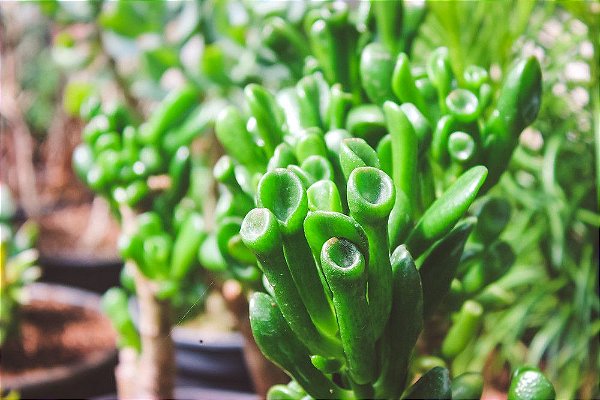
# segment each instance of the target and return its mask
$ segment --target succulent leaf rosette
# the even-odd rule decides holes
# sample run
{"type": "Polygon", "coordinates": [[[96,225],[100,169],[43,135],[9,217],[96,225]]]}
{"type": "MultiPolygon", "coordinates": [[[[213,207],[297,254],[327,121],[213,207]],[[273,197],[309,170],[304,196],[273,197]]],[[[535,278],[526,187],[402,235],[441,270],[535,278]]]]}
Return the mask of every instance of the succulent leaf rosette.
{"type": "MultiPolygon", "coordinates": [[[[518,61],[506,75],[500,89],[485,69],[471,65],[459,76],[452,71],[447,49],[434,50],[424,66],[410,64],[411,42],[425,11],[406,2],[365,2],[356,10],[338,2],[304,10],[296,20],[266,12],[264,42],[292,71],[304,71],[296,85],[273,94],[255,83],[245,87],[246,109],[227,108],[216,118],[216,134],[227,153],[213,170],[221,186],[213,251],[239,278],[250,277],[258,292],[252,297],[250,317],[256,340],[262,351],[295,379],[289,386],[277,386],[270,391],[273,398],[380,397],[388,398],[445,396],[453,390],[446,368],[433,368],[405,392],[412,378],[408,365],[420,329],[450,292],[444,312],[459,310],[441,351],[446,360],[457,356],[476,333],[483,307],[498,303],[498,294],[488,288],[513,263],[512,251],[499,237],[508,220],[504,202],[481,201],[474,213],[484,222],[475,228],[475,217],[463,218],[477,195],[492,188],[506,167],[522,130],[534,120],[540,104],[541,78],[539,63],[533,58],[518,61]],[[255,284],[262,271],[264,291],[255,284]]],[[[468,375],[455,378],[454,386],[475,388],[474,398],[481,394],[481,378],[468,375]]]]}
{"type": "MultiPolygon", "coordinates": [[[[396,66],[390,57],[386,74],[361,62],[362,87],[373,104],[361,104],[338,83],[330,85],[320,70],[303,77],[295,87],[283,89],[275,95],[255,84],[245,87],[247,109],[225,108],[216,119],[216,133],[227,154],[218,163],[214,171],[222,192],[218,205],[215,253],[256,281],[257,271],[262,271],[264,288],[251,296],[250,317],[254,338],[264,354],[295,379],[288,386],[274,386],[270,398],[401,398],[448,398],[453,390],[471,390],[475,397],[481,395],[482,379],[461,375],[451,382],[448,369],[441,367],[431,369],[411,386],[410,358],[424,321],[434,313],[459,276],[468,283],[460,302],[464,302],[496,278],[459,270],[465,245],[476,224],[476,217],[463,218],[481,190],[485,190],[486,177],[498,178],[514,147],[520,131],[535,117],[536,110],[521,108],[539,102],[539,91],[530,88],[540,79],[538,62],[532,59],[520,62],[509,74],[493,107],[491,86],[479,93],[488,78],[485,70],[470,70],[470,89],[461,89],[448,67],[445,49],[434,53],[426,72],[413,73],[405,54],[399,54],[396,66]],[[492,148],[503,154],[488,157],[492,148]],[[479,146],[462,145],[470,139],[479,146]],[[457,156],[468,150],[469,157],[457,156]]],[[[485,245],[496,242],[503,226],[494,228],[494,221],[478,229],[473,239],[473,259],[480,260],[491,252],[485,245]]],[[[474,324],[465,316],[443,351],[449,358],[461,351],[461,340],[471,339],[474,324]]],[[[464,313],[481,312],[479,304],[471,299],[463,304],[464,313]]],[[[378,50],[366,47],[363,52],[378,50]]]]}

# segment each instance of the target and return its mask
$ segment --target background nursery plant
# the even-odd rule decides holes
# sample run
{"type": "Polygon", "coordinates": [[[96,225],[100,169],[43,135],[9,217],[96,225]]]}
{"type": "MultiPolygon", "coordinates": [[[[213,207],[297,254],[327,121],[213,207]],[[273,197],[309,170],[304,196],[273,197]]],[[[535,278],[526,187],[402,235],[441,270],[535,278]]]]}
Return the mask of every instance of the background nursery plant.
{"type": "Polygon", "coordinates": [[[597,289],[598,275],[598,186],[592,178],[599,159],[594,153],[598,146],[598,110],[600,106],[597,56],[599,44],[596,40],[600,26],[597,22],[599,10],[590,3],[544,3],[535,8],[529,20],[529,27],[520,41],[522,46],[516,47],[516,52],[534,52],[540,56],[544,74],[544,91],[539,117],[525,135],[511,162],[509,169],[494,192],[513,204],[513,217],[502,237],[516,251],[515,267],[495,286],[516,300],[510,307],[484,314],[482,333],[454,363],[456,369],[488,365],[490,375],[498,377],[504,363],[518,365],[524,362],[543,365],[548,376],[556,385],[558,398],[597,398],[600,361],[598,354],[598,312],[600,305],[597,289]],[[574,180],[574,176],[587,178],[574,180]]]}
{"type": "Polygon", "coordinates": [[[39,269],[36,265],[38,253],[34,247],[37,235],[37,227],[33,221],[25,222],[16,232],[11,225],[16,211],[15,203],[9,188],[6,184],[0,182],[0,285],[1,291],[0,308],[1,312],[0,325],[0,347],[8,340],[14,340],[18,341],[21,334],[19,330],[19,308],[25,300],[23,290],[28,284],[34,282],[40,275],[39,269]]]}
{"type": "Polygon", "coordinates": [[[98,109],[83,132],[84,142],[76,150],[73,157],[74,167],[81,179],[97,193],[106,198],[120,221],[123,233],[119,244],[121,253],[126,262],[124,281],[130,289],[134,288],[139,306],[139,328],[135,327],[128,310],[128,295],[121,289],[112,289],[103,297],[104,309],[111,318],[120,335],[121,353],[117,375],[119,395],[125,397],[172,397],[175,367],[171,329],[175,321],[174,307],[180,302],[185,302],[185,293],[191,293],[196,300],[205,288],[198,274],[192,272],[199,246],[205,236],[203,219],[195,208],[195,203],[183,201],[189,189],[192,170],[192,160],[187,146],[189,139],[185,129],[198,119],[197,92],[189,86],[172,93],[160,104],[146,123],[140,126],[132,125],[126,114],[106,115],[98,109]]]}

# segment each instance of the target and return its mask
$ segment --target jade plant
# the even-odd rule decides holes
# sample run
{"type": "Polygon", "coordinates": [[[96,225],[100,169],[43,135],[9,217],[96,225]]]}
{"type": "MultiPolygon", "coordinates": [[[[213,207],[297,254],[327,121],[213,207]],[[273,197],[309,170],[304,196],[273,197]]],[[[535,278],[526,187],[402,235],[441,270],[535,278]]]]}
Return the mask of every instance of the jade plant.
{"type": "MultiPolygon", "coordinates": [[[[219,161],[214,173],[224,184],[225,195],[220,200],[226,219],[216,228],[227,231],[225,244],[220,250],[238,265],[252,271],[258,267],[263,273],[265,292],[258,291],[251,297],[250,318],[255,340],[265,355],[288,372],[294,380],[289,386],[274,386],[269,397],[300,398],[308,395],[318,398],[374,397],[397,398],[401,396],[410,377],[409,361],[424,321],[434,313],[450,289],[460,263],[464,247],[477,219],[473,216],[461,221],[489,174],[484,166],[474,166],[463,173],[414,220],[404,211],[396,225],[390,222],[401,186],[392,177],[399,176],[416,157],[394,158],[399,161],[391,177],[382,169],[379,155],[364,139],[353,137],[346,131],[337,128],[324,135],[318,126],[290,134],[271,94],[257,85],[245,88],[251,116],[246,123],[234,108],[224,110],[217,120],[216,134],[232,157],[226,156],[219,161]],[[393,249],[390,238],[401,237],[401,244],[393,249]]],[[[451,389],[448,369],[434,367],[405,396],[416,398],[437,395],[451,389]]],[[[400,139],[408,133],[393,124],[390,128],[400,139]]],[[[473,379],[462,376],[455,384],[457,388],[473,379]]],[[[405,185],[406,190],[414,190],[414,186],[405,185]]]]}
{"type": "Polygon", "coordinates": [[[0,323],[0,346],[10,339],[19,338],[19,309],[26,301],[23,290],[29,284],[38,279],[42,271],[36,266],[38,251],[34,248],[38,233],[38,228],[34,221],[26,221],[16,232],[11,225],[16,211],[15,203],[9,188],[4,183],[0,183],[0,323]]]}
{"type": "MultiPolygon", "coordinates": [[[[539,106],[541,74],[539,64],[535,58],[520,60],[509,72],[501,89],[494,93],[485,70],[475,67],[465,75],[471,89],[450,89],[458,86],[461,80],[452,76],[445,50],[441,49],[432,55],[426,72],[414,73],[405,54],[400,53],[395,64],[391,58],[385,58],[389,74],[382,74],[381,66],[372,68],[371,73],[364,73],[363,85],[366,93],[377,88],[388,88],[379,104],[359,104],[337,83],[330,86],[320,71],[304,76],[294,87],[282,89],[275,96],[257,84],[248,85],[244,91],[249,111],[246,115],[231,106],[218,115],[215,128],[217,136],[228,153],[227,159],[221,163],[230,167],[220,168],[218,173],[229,179],[225,196],[220,201],[222,213],[241,218],[248,212],[260,174],[275,167],[306,163],[307,169],[318,170],[317,174],[331,173],[332,180],[340,189],[345,183],[343,166],[337,158],[337,152],[354,152],[356,140],[344,144],[344,138],[362,139],[374,149],[376,153],[357,151],[360,157],[377,158],[382,170],[392,177],[397,194],[390,219],[388,233],[392,249],[401,244],[418,218],[463,172],[481,164],[488,166],[490,176],[483,187],[484,191],[493,186],[507,166],[521,131],[534,119],[539,106]],[[329,161],[330,171],[323,167],[323,157],[329,161]],[[313,154],[321,157],[308,159],[313,154]]],[[[343,208],[346,195],[345,190],[338,190],[343,208]]]]}
{"type": "Polygon", "coordinates": [[[119,250],[126,263],[122,278],[124,289],[113,289],[107,292],[103,300],[104,309],[112,320],[120,336],[121,354],[117,375],[119,395],[123,397],[136,397],[167,398],[173,396],[175,364],[171,330],[176,321],[176,306],[183,304],[188,293],[197,299],[204,290],[196,269],[198,249],[205,236],[204,221],[195,202],[186,197],[190,187],[193,163],[189,148],[189,142],[205,129],[210,119],[198,104],[198,95],[192,87],[185,87],[169,94],[157,107],[146,122],[140,125],[126,113],[124,107],[116,107],[110,114],[101,104],[84,103],[83,111],[90,119],[82,134],[83,142],[74,152],[73,165],[80,178],[92,189],[107,200],[121,224],[122,234],[119,240],[119,250]],[[136,292],[139,309],[139,317],[137,327],[129,314],[127,289],[136,292]]]}
{"type": "MultiPolygon", "coordinates": [[[[413,376],[408,364],[424,321],[430,319],[450,292],[454,307],[444,307],[445,312],[460,308],[458,320],[444,347],[449,359],[459,351],[477,324],[469,321],[470,315],[482,312],[474,297],[511,265],[510,249],[498,238],[505,222],[487,222],[469,238],[476,223],[476,217],[463,218],[479,193],[493,187],[506,167],[522,131],[535,117],[539,108],[541,73],[535,57],[518,61],[507,74],[500,90],[495,89],[487,71],[472,65],[463,76],[453,76],[446,49],[435,50],[425,67],[412,66],[407,55],[375,42],[345,53],[339,47],[350,46],[354,36],[335,41],[313,36],[311,46],[316,58],[307,57],[306,75],[294,86],[273,94],[257,84],[245,87],[247,109],[226,108],[216,119],[216,134],[228,154],[220,160],[214,174],[223,185],[215,236],[219,253],[233,268],[256,280],[260,269],[264,288],[251,297],[250,318],[256,341],[265,355],[283,368],[295,380],[288,386],[275,386],[269,395],[274,398],[327,397],[401,397],[417,397],[440,395],[451,388],[448,369],[434,367],[416,385],[406,389],[413,376]],[[480,270],[492,258],[498,271],[480,270]],[[316,45],[331,46],[330,51],[315,51],[316,45]],[[462,264],[463,250],[469,239],[468,251],[462,264]]],[[[348,14],[341,5],[341,17],[331,23],[348,23],[348,14]]],[[[494,203],[475,212],[486,219],[494,203]]],[[[458,376],[455,385],[482,379],[458,376]]],[[[309,18],[310,26],[323,27],[323,22],[317,23],[309,18]]]]}
{"type": "MultiPolygon", "coordinates": [[[[392,179],[376,166],[365,166],[363,160],[347,160],[342,152],[339,159],[346,167],[348,212],[344,213],[336,187],[328,180],[318,180],[306,187],[295,168],[276,168],[265,174],[259,182],[256,195],[258,206],[247,214],[241,226],[240,235],[245,245],[256,255],[267,282],[267,293],[256,292],[250,302],[250,320],[257,343],[266,356],[279,365],[295,380],[292,384],[274,386],[268,396],[272,398],[302,398],[308,395],[317,398],[398,398],[404,393],[403,398],[449,398],[454,390],[456,398],[481,396],[482,378],[472,373],[460,376],[452,383],[447,369],[438,366],[424,374],[414,385],[407,387],[412,378],[409,365],[414,346],[425,319],[431,316],[448,292],[466,241],[475,223],[473,217],[458,222],[488,174],[484,167],[476,167],[466,172],[426,211],[410,235],[406,245],[400,245],[391,253],[386,233],[387,221],[394,204],[395,191],[392,179]],[[419,247],[427,250],[415,262],[410,252],[418,254],[419,247]]],[[[518,385],[522,392],[527,385],[526,381],[518,385]]],[[[532,383],[530,390],[539,390],[532,383]]]]}

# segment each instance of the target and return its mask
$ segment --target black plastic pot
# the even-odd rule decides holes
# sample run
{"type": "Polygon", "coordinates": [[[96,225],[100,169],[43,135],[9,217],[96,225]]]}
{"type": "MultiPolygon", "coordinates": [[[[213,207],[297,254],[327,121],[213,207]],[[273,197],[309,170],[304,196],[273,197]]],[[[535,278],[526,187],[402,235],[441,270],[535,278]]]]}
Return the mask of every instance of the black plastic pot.
{"type": "Polygon", "coordinates": [[[119,285],[119,277],[123,264],[122,260],[118,258],[110,259],[96,259],[76,258],[52,256],[46,256],[42,254],[38,263],[42,269],[42,274],[41,281],[77,287],[97,293],[104,293],[107,289],[119,285]]]}
{"type": "Polygon", "coordinates": [[[247,392],[254,392],[253,386],[243,354],[243,339],[240,333],[234,332],[221,334],[218,341],[202,337],[202,331],[198,331],[187,328],[178,327],[173,330],[173,338],[176,350],[177,380],[178,386],[208,387],[247,392]]]}
{"type": "MultiPolygon", "coordinates": [[[[244,356],[244,341],[242,335],[237,332],[206,333],[199,329],[177,326],[172,329],[172,337],[175,347],[176,369],[176,383],[178,387],[193,387],[222,389],[250,393],[255,393],[254,389],[244,356]]],[[[137,300],[133,297],[129,304],[129,309],[136,326],[139,316],[137,300]]]]}
{"type": "MultiPolygon", "coordinates": [[[[38,374],[2,380],[2,390],[15,390],[19,393],[21,398],[85,398],[115,392],[116,388],[114,370],[117,360],[117,349],[113,348],[98,355],[73,364],[48,368],[38,374]]],[[[35,283],[26,288],[27,294],[31,300],[46,300],[51,299],[56,302],[86,308],[100,313],[100,297],[96,294],[78,289],[63,286],[40,283],[35,283]]]]}
{"type": "MultiPolygon", "coordinates": [[[[259,400],[259,397],[255,394],[220,389],[178,386],[175,389],[175,399],[211,400],[259,400]]],[[[117,400],[116,394],[106,396],[96,397],[92,400],[117,400]]]]}

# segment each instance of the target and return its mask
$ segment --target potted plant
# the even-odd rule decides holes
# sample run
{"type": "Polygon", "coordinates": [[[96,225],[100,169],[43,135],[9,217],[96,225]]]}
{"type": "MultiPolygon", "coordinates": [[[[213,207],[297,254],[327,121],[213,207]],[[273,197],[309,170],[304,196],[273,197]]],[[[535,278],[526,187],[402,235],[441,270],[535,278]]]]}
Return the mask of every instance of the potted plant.
{"type": "Polygon", "coordinates": [[[116,357],[115,335],[109,322],[100,312],[99,297],[91,293],[62,286],[34,283],[41,273],[36,264],[38,251],[33,248],[37,234],[37,226],[31,221],[27,221],[15,232],[10,225],[14,208],[6,185],[1,184],[2,202],[1,243],[0,247],[1,307],[0,333],[2,360],[1,376],[3,393],[8,390],[15,391],[24,397],[54,396],[61,397],[101,395],[114,389],[114,380],[110,373],[116,357]]]}
{"type": "MultiPolygon", "coordinates": [[[[458,222],[475,198],[487,175],[487,169],[477,165],[460,176],[411,226],[405,237],[406,243],[391,252],[388,238],[389,218],[395,204],[396,188],[392,179],[380,167],[376,151],[362,139],[346,138],[339,145],[339,171],[346,183],[345,205],[333,180],[334,168],[326,158],[327,153],[301,154],[302,150],[327,149],[323,146],[303,147],[305,135],[299,138],[288,158],[300,154],[306,156],[303,162],[293,163],[281,156],[284,150],[275,150],[269,161],[270,170],[260,178],[256,191],[257,207],[247,213],[237,232],[242,241],[255,256],[266,278],[267,293],[255,292],[250,305],[250,319],[255,339],[265,355],[282,367],[296,381],[286,386],[275,386],[268,395],[273,398],[301,398],[307,394],[316,398],[375,397],[398,398],[404,391],[404,398],[428,398],[435,396],[481,396],[482,380],[471,374],[458,377],[452,385],[446,368],[434,367],[408,388],[409,360],[424,319],[431,316],[449,290],[467,239],[475,223],[473,218],[458,222]],[[278,162],[289,162],[285,169],[278,162]]],[[[530,371],[534,382],[529,390],[539,390],[540,396],[553,396],[554,389],[538,371],[530,371]]],[[[526,379],[517,373],[509,395],[519,398],[516,387],[527,386],[526,379]]]]}
{"type": "MultiPolygon", "coordinates": [[[[476,222],[471,218],[459,223],[480,189],[489,190],[506,167],[521,131],[535,118],[539,104],[541,74],[538,62],[532,58],[518,62],[507,76],[496,100],[486,70],[471,66],[463,77],[454,77],[445,48],[432,53],[425,71],[412,68],[405,53],[395,59],[381,44],[365,45],[360,57],[358,73],[349,82],[336,82],[350,62],[330,71],[327,62],[313,65],[313,72],[295,86],[274,95],[257,85],[246,86],[245,92],[249,113],[245,115],[230,107],[217,118],[216,133],[229,155],[218,162],[215,175],[225,188],[219,203],[223,217],[216,226],[219,248],[237,274],[251,273],[256,265],[263,271],[266,293],[253,294],[250,317],[255,337],[263,352],[300,382],[274,389],[273,396],[301,397],[307,393],[316,397],[353,396],[342,389],[351,390],[357,397],[399,397],[404,389],[409,357],[424,319],[430,317],[452,286],[468,236],[476,222]],[[394,327],[411,331],[395,337],[411,338],[406,342],[384,337],[394,327]],[[394,306],[406,306],[403,312],[389,313],[394,306]],[[409,264],[416,283],[406,277],[409,264]],[[415,315],[415,320],[407,322],[399,316],[415,315]],[[417,292],[417,297],[399,295],[417,292]],[[400,346],[392,351],[383,346],[400,346]],[[394,384],[384,382],[392,376],[394,384]]],[[[476,257],[490,257],[501,245],[494,242],[504,223],[479,228],[473,240],[486,248],[476,257]]],[[[315,14],[310,26],[344,25],[347,15],[343,8],[315,14]]],[[[445,346],[448,355],[462,347],[451,338],[468,339],[470,322],[456,324],[445,346]]],[[[429,379],[443,379],[451,390],[446,369],[436,369],[412,390],[421,390],[429,379]]],[[[475,284],[477,268],[471,274],[468,292],[475,293],[496,278],[490,276],[475,284]]],[[[327,42],[337,50],[329,54],[347,54],[340,47],[349,46],[356,35],[348,35],[345,40],[327,42]]],[[[463,315],[480,308],[471,300],[463,308],[463,315]]],[[[499,260],[501,270],[510,266],[510,261],[499,260]]]]}
{"type": "MultiPolygon", "coordinates": [[[[117,248],[117,240],[120,232],[117,221],[112,217],[111,206],[103,197],[96,196],[91,201],[78,204],[69,204],[64,207],[57,207],[39,217],[43,241],[40,245],[40,262],[43,267],[43,281],[71,285],[101,293],[118,284],[123,264],[117,248]]],[[[99,98],[92,96],[81,104],[81,117],[86,123],[82,137],[85,144],[91,143],[102,128],[117,132],[121,131],[128,125],[135,123],[135,116],[124,104],[118,103],[100,104],[99,98]]],[[[82,146],[78,145],[68,157],[82,157],[81,152],[82,146]]],[[[72,171],[77,175],[79,170],[72,171]]]]}

